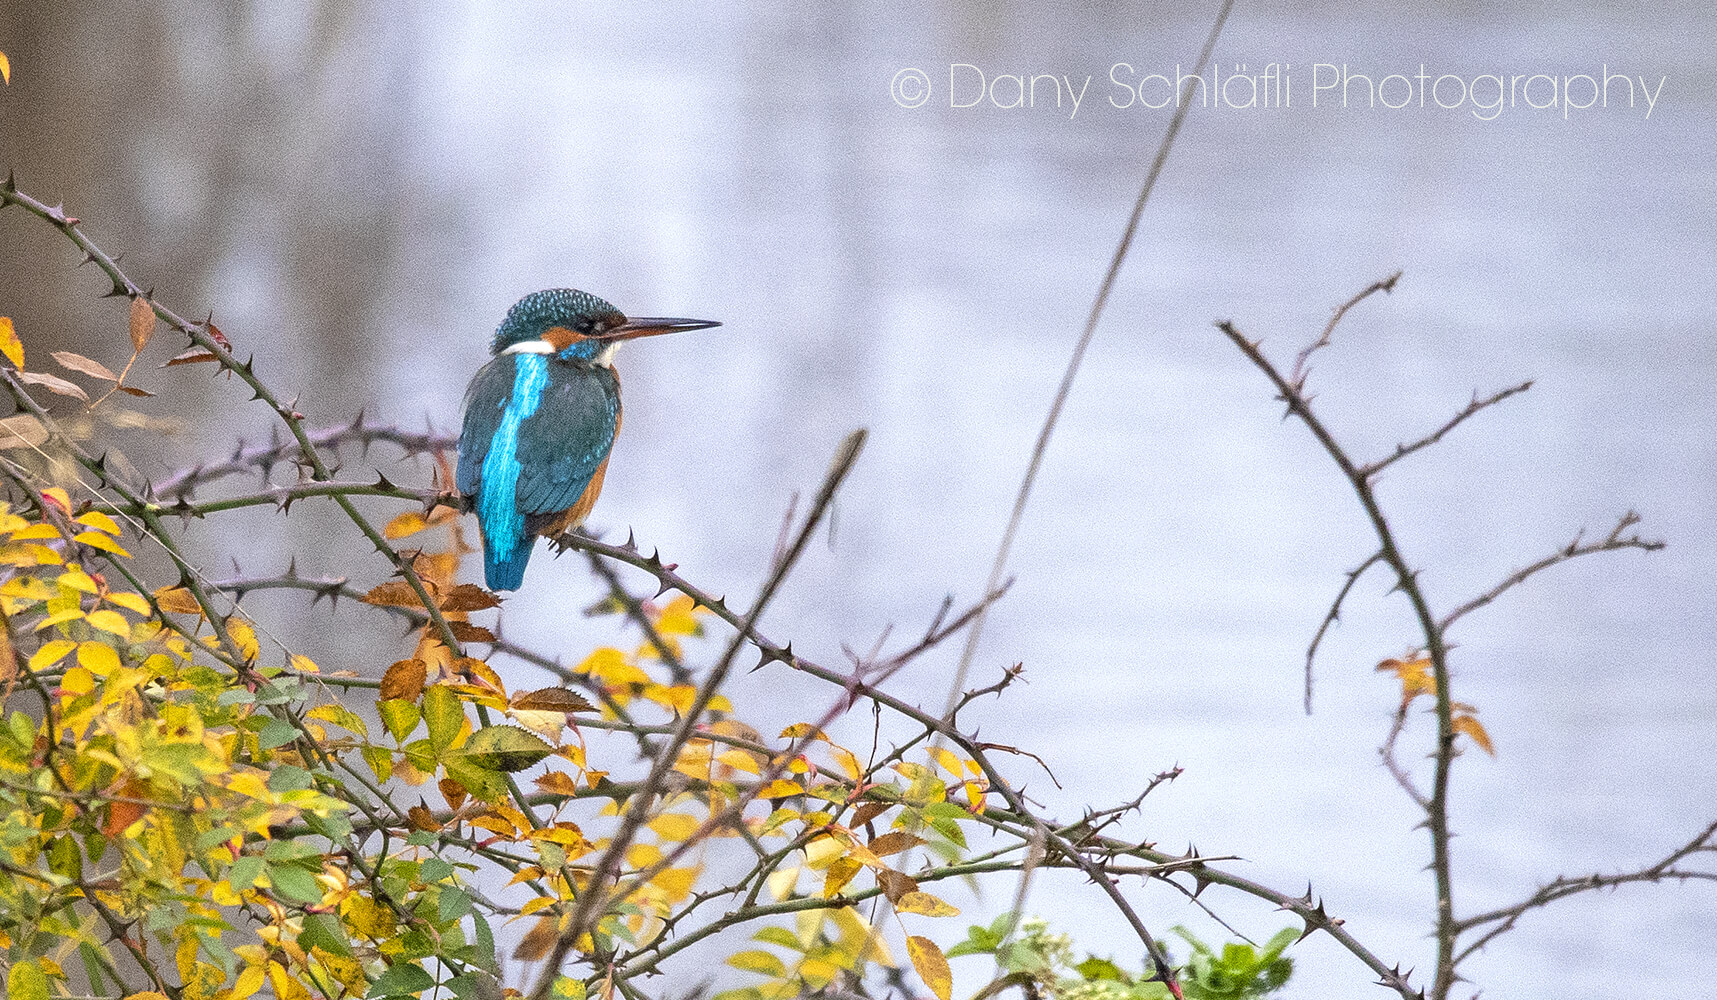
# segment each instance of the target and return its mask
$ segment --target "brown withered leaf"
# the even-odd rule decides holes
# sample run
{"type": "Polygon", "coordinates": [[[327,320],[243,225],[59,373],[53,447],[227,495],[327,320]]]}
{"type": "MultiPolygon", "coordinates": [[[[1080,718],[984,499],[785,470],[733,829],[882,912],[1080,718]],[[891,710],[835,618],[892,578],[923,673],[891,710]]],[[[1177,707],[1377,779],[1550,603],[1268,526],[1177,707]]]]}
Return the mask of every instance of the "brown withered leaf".
{"type": "Polygon", "coordinates": [[[211,321],[205,324],[205,328],[209,335],[224,349],[230,352],[232,348],[232,344],[220,329],[211,321]]]}
{"type": "Polygon", "coordinates": [[[118,382],[120,377],[98,361],[70,351],[55,351],[50,353],[55,361],[63,367],[100,379],[111,382],[118,382]]]}
{"type": "Polygon", "coordinates": [[[155,393],[134,386],[126,385],[118,385],[117,389],[135,397],[149,398],[155,396],[155,393]]]}
{"type": "Polygon", "coordinates": [[[19,372],[17,378],[25,383],[39,385],[56,394],[76,398],[86,403],[90,400],[83,389],[73,383],[55,376],[43,373],[19,372]]]}
{"type": "Polygon", "coordinates": [[[217,357],[212,352],[200,347],[193,347],[170,359],[159,366],[164,368],[179,365],[218,361],[217,357]]]}
{"type": "Polygon", "coordinates": [[[140,295],[132,299],[129,320],[129,334],[135,352],[141,352],[151,339],[156,327],[156,318],[153,308],[147,299],[140,295]]]}
{"type": "Polygon", "coordinates": [[[460,584],[452,589],[440,603],[440,609],[445,612],[468,612],[498,607],[501,602],[497,596],[475,584],[460,584]]]}
{"type": "Polygon", "coordinates": [[[877,882],[892,904],[910,892],[918,891],[918,882],[904,873],[881,867],[874,872],[877,882]]]}
{"type": "Polygon", "coordinates": [[[541,917],[522,937],[513,954],[514,959],[526,962],[540,960],[549,954],[559,937],[558,920],[554,915],[546,915],[541,917]]]}
{"type": "Polygon", "coordinates": [[[425,662],[419,659],[410,659],[396,662],[387,669],[381,682],[378,699],[383,701],[397,699],[415,702],[421,695],[425,684],[427,669],[425,662]]]}
{"type": "Polygon", "coordinates": [[[887,810],[894,807],[895,803],[881,802],[868,802],[857,809],[848,824],[849,828],[857,828],[865,825],[887,810]]]}
{"type": "Polygon", "coordinates": [[[564,772],[552,771],[537,777],[533,783],[541,791],[547,794],[569,796],[574,796],[578,790],[575,780],[564,772]]]}
{"type": "Polygon", "coordinates": [[[449,621],[449,625],[455,638],[462,643],[474,642],[491,643],[497,642],[497,637],[488,629],[465,622],[457,621],[449,621]]]}
{"type": "Polygon", "coordinates": [[[364,602],[379,606],[393,606],[411,608],[422,608],[422,604],[414,590],[404,581],[388,581],[373,588],[361,598],[364,602]]]}
{"type": "Polygon", "coordinates": [[[154,596],[161,609],[168,612],[201,615],[203,610],[190,590],[181,586],[172,586],[155,590],[154,596]]]}
{"type": "Polygon", "coordinates": [[[895,831],[878,836],[866,845],[877,856],[884,857],[923,845],[925,841],[904,831],[895,831]]]}
{"type": "Polygon", "coordinates": [[[521,693],[515,696],[512,705],[514,709],[528,711],[590,712],[597,711],[596,707],[582,696],[565,688],[551,687],[521,693]]]}
{"type": "Polygon", "coordinates": [[[438,781],[438,786],[449,807],[454,810],[458,810],[468,797],[468,792],[462,784],[450,778],[443,778],[438,781]]]}
{"type": "Polygon", "coordinates": [[[418,805],[410,807],[407,811],[407,821],[413,829],[431,832],[436,832],[443,828],[441,824],[435,820],[431,810],[421,800],[418,805]]]}

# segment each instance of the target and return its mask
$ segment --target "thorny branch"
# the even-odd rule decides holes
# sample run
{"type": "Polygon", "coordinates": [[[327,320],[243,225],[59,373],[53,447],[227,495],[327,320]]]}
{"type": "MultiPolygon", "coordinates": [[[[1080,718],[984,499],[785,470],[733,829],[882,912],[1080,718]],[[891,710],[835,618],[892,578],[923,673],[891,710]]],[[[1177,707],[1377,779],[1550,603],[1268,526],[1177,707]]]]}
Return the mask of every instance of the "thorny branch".
{"type": "MultiPolygon", "coordinates": [[[[1522,913],[1579,891],[1629,882],[1674,879],[1717,879],[1717,873],[1675,868],[1676,863],[1693,853],[1710,850],[1717,823],[1654,866],[1624,875],[1554,880],[1520,905],[1461,920],[1454,915],[1448,797],[1449,778],[1454,757],[1453,700],[1449,690],[1446,632],[1456,621],[1551,566],[1584,555],[1630,548],[1652,551],[1664,545],[1627,532],[1640,521],[1630,510],[1603,541],[1584,543],[1580,534],[1565,548],[1511,574],[1494,587],[1438,618],[1433,613],[1416,574],[1401,552],[1375,493],[1377,476],[1396,461],[1432,445],[1472,416],[1532,387],[1530,380],[1481,398],[1475,393],[1469,404],[1427,436],[1399,446],[1385,459],[1363,465],[1354,462],[1313,410],[1306,386],[1308,361],[1315,352],[1331,345],[1334,330],[1351,308],[1377,292],[1391,292],[1402,274],[1398,273],[1374,283],[1336,308],[1318,338],[1299,352],[1289,375],[1285,375],[1229,321],[1216,325],[1274,385],[1289,414],[1301,419],[1344,475],[1371,522],[1380,547],[1350,572],[1313,637],[1306,654],[1306,711],[1310,711],[1312,664],[1317,650],[1359,577],[1379,562],[1393,571],[1394,587],[1409,599],[1430,662],[1435,685],[1437,729],[1432,790],[1427,796],[1396,758],[1396,746],[1406,724],[1411,697],[1403,699],[1379,752],[1385,767],[1404,792],[1424,811],[1431,842],[1437,901],[1435,925],[1437,964],[1430,992],[1434,1000],[1446,1000],[1457,979],[1459,964],[1493,938],[1511,928],[1522,913]],[[1460,948],[1462,934],[1494,923],[1475,943],[1460,948]]],[[[1382,976],[1384,985],[1397,986],[1390,976],[1382,976]]]]}

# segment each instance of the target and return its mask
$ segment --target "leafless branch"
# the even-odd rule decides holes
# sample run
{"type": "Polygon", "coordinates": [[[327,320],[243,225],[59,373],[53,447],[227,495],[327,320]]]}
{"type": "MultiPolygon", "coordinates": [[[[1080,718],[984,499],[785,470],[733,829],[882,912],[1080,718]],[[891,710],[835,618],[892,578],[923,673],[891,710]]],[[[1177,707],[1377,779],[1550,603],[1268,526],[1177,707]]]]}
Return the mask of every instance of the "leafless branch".
{"type": "Polygon", "coordinates": [[[1303,392],[1305,380],[1309,374],[1307,364],[1311,356],[1318,350],[1330,345],[1334,331],[1349,310],[1371,295],[1379,292],[1390,294],[1404,272],[1398,270],[1387,278],[1375,282],[1335,308],[1330,319],[1316,340],[1300,351],[1296,358],[1288,382],[1298,391],[1303,392]]]}
{"type": "Polygon", "coordinates": [[[1498,391],[1482,399],[1475,393],[1467,406],[1432,433],[1408,444],[1398,444],[1394,452],[1386,458],[1363,466],[1361,472],[1369,477],[1373,477],[1398,460],[1437,442],[1461,423],[1485,409],[1530,389],[1534,383],[1530,380],[1498,391]]]}
{"type": "Polygon", "coordinates": [[[1608,875],[1594,874],[1578,877],[1559,877],[1544,885],[1525,900],[1510,906],[1489,911],[1458,921],[1457,928],[1463,932],[1492,924],[1496,924],[1459,952],[1457,962],[1482,949],[1489,941],[1511,929],[1524,914],[1569,896],[1602,888],[1612,888],[1631,883],[1696,880],[1717,882],[1717,870],[1690,869],[1678,867],[1679,863],[1696,854],[1708,853],[1717,854],[1717,820],[1653,865],[1625,873],[1608,875]]]}
{"type": "Polygon", "coordinates": [[[1664,541],[1644,539],[1639,533],[1623,534],[1642,520],[1638,514],[1631,510],[1621,516],[1613,530],[1600,542],[1582,543],[1583,530],[1567,546],[1511,574],[1491,589],[1457,607],[1446,615],[1438,624],[1439,631],[1446,631],[1455,622],[1469,613],[1487,605],[1509,590],[1548,568],[1581,556],[1630,548],[1651,551],[1662,549],[1665,545],[1664,541]]]}
{"type": "Polygon", "coordinates": [[[1375,552],[1357,567],[1347,573],[1345,581],[1324,617],[1307,649],[1304,672],[1304,710],[1307,715],[1312,714],[1313,674],[1313,665],[1316,653],[1329,628],[1339,620],[1342,605],[1350,591],[1367,569],[1382,560],[1382,552],[1375,552]]]}

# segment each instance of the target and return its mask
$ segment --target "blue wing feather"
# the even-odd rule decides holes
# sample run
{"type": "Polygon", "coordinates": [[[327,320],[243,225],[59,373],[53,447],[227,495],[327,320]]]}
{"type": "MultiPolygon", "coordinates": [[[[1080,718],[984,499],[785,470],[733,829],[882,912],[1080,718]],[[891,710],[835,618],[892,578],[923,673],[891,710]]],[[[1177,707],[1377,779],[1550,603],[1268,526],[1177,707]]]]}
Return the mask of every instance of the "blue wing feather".
{"type": "Polygon", "coordinates": [[[474,498],[484,543],[486,581],[491,589],[518,589],[532,549],[532,515],[554,515],[575,505],[611,450],[620,414],[618,380],[608,368],[569,365],[531,354],[500,355],[479,371],[467,392],[455,484],[464,495],[474,498]]]}

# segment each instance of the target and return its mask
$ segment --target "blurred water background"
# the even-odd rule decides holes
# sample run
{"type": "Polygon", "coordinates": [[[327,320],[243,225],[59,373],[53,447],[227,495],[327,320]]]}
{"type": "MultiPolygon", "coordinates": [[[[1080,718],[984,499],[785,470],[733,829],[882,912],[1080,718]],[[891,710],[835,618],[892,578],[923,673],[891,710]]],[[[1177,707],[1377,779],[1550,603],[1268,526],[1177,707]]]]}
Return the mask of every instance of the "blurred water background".
{"type": "MultiPolygon", "coordinates": [[[[973,682],[1023,661],[1030,683],[965,719],[1045,757],[1061,786],[1021,765],[1016,776],[1062,815],[1131,798],[1151,774],[1178,763],[1186,775],[1152,796],[1129,834],[1247,858],[1238,870],[1286,890],[1312,886],[1386,960],[1430,966],[1428,845],[1375,756],[1398,690],[1371,667],[1411,641],[1406,607],[1377,574],[1360,584],[1321,656],[1316,715],[1299,710],[1302,650],[1346,571],[1369,553],[1367,526],[1337,474],[1210,322],[1230,317],[1286,360],[1349,294],[1400,267],[1400,290],[1356,309],[1312,376],[1324,415],[1361,458],[1428,431],[1480,392],[1532,377],[1537,387],[1390,472],[1383,496],[1434,600],[1446,607],[1633,506],[1668,549],[1588,559],[1547,573],[1460,628],[1456,696],[1479,706],[1499,753],[1459,760],[1453,797],[1458,908],[1467,913],[1518,899],[1551,876],[1648,864],[1717,814],[1717,590],[1714,263],[1712,8],[1438,3],[1407,8],[1273,3],[1240,5],[1216,53],[1224,75],[1288,63],[1293,107],[1192,111],[1050,452],[1012,563],[1018,582],[990,619],[973,682]],[[1310,107],[1313,65],[1375,74],[1629,74],[1663,81],[1655,108],[1469,110],[1310,107]]],[[[723,328],[623,352],[628,418],[593,526],[637,535],[714,591],[754,592],[792,490],[813,488],[843,432],[866,425],[871,443],[841,502],[831,545],[817,545],[769,618],[767,630],[822,660],[922,626],[945,593],[978,594],[1036,431],[1168,112],[1113,108],[1112,64],[1144,74],[1191,64],[1213,9],[1115,3],[593,5],[339,2],[81,5],[5,0],[0,35],[15,77],[0,93],[0,157],[29,192],[57,199],[168,304],[215,319],[318,422],[369,412],[445,429],[505,307],[530,289],[574,284],[633,312],[720,317],[723,328]],[[951,63],[997,74],[1092,76],[1082,107],[949,107],[951,63]],[[923,70],[934,89],[916,110],[891,100],[890,81],[907,66],[923,70]]],[[[1694,884],[1589,895],[1530,916],[1466,970],[1489,997],[1710,996],[1717,896],[1694,884]]],[[[59,236],[15,211],[0,218],[0,303],[29,341],[123,362],[123,313],[59,236]]],[[[132,456],[151,475],[268,432],[268,414],[198,368],[146,375],[189,428],[169,454],[132,456]]],[[[506,620],[509,636],[572,656],[614,636],[576,613],[595,593],[580,562],[539,558],[506,620]]],[[[188,532],[216,567],[348,569],[328,520],[301,503],[287,535],[196,525],[188,532]]],[[[1030,904],[1093,950],[1136,962],[1138,947],[1090,887],[1050,878],[1030,904]]],[[[1374,997],[1360,965],[1320,935],[1302,945],[1292,997],[1374,997]]],[[[774,669],[748,677],[734,698],[780,723],[818,715],[828,695],[774,669]]],[[[897,691],[939,707],[957,651],[945,648],[897,678],[897,691]]],[[[1151,924],[1222,932],[1170,891],[1135,892],[1151,924]]],[[[1244,898],[1204,897],[1254,937],[1285,923],[1244,898]]],[[[393,660],[397,636],[382,630],[370,650],[309,648],[363,670],[393,660]]],[[[273,628],[290,635],[297,600],[255,598],[273,628]]],[[[1006,890],[966,903],[971,917],[1005,908],[1006,890]]]]}

